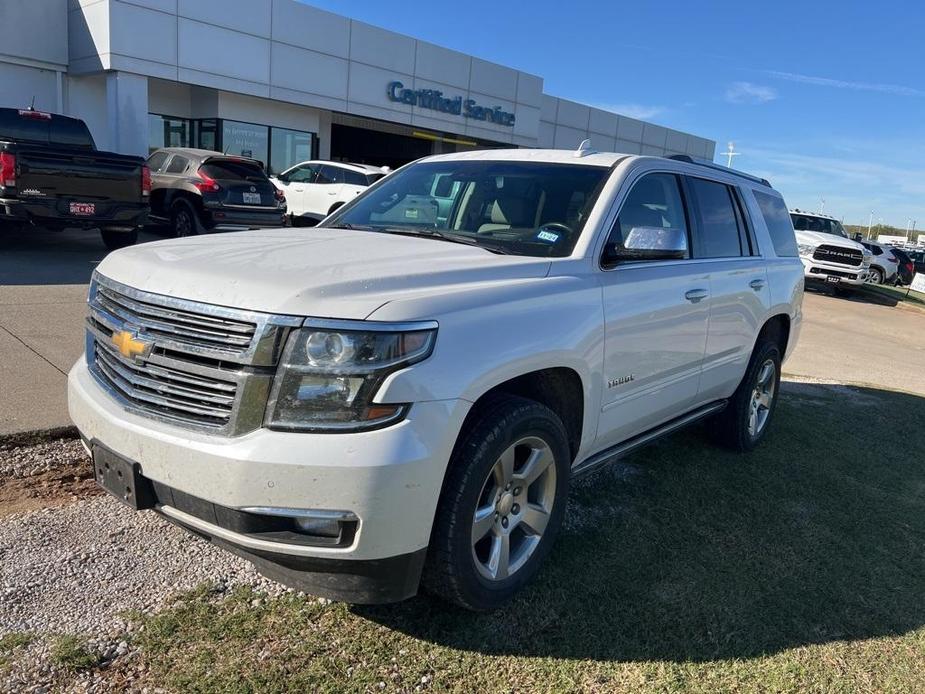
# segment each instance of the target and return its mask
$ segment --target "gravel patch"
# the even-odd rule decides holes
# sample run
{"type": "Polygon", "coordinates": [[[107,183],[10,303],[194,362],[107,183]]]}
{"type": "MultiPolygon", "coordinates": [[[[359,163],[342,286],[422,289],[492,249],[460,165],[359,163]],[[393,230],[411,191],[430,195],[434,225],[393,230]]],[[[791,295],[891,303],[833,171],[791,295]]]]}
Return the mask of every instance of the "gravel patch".
{"type": "Polygon", "coordinates": [[[193,588],[206,581],[229,587],[244,584],[273,593],[285,591],[281,585],[260,576],[249,563],[170,524],[152,512],[135,513],[106,495],[56,509],[47,509],[7,518],[0,527],[0,634],[12,631],[69,633],[104,633],[120,621],[117,614],[131,608],[150,612],[160,607],[171,593],[193,588]]]}
{"type": "Polygon", "coordinates": [[[40,440],[22,445],[15,441],[0,442],[0,478],[22,478],[52,471],[64,466],[89,459],[79,439],[68,437],[45,440],[40,440]]]}

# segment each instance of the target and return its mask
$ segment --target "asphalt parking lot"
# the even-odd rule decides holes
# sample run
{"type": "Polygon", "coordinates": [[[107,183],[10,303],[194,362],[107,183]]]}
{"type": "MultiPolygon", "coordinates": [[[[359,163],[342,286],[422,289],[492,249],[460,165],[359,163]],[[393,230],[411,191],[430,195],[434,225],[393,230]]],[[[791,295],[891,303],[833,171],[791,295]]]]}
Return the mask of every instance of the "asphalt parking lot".
{"type": "MultiPolygon", "coordinates": [[[[91,273],[106,252],[96,232],[67,231],[63,233],[30,231],[0,235],[0,393],[0,435],[69,426],[64,389],[66,373],[83,350],[83,306],[91,273]]],[[[838,383],[876,384],[890,389],[925,394],[925,313],[865,292],[845,300],[824,292],[809,290],[804,303],[805,322],[797,350],[785,366],[785,374],[838,383]]],[[[142,240],[156,240],[158,236],[144,233],[142,240]]]]}

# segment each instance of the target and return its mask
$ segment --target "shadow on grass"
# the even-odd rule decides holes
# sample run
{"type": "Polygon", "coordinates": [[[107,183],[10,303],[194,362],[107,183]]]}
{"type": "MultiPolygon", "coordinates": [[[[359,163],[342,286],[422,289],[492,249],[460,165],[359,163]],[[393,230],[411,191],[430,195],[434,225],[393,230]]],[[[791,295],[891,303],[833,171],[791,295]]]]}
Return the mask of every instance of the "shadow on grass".
{"type": "Polygon", "coordinates": [[[705,429],[689,431],[650,447],[572,487],[566,524],[550,560],[536,581],[507,609],[483,616],[455,610],[426,595],[399,605],[351,608],[359,616],[429,642],[481,653],[611,661],[703,661],[721,658],[747,658],[809,644],[901,634],[925,625],[925,458],[907,436],[925,421],[925,397],[872,389],[786,383],[770,437],[759,450],[745,457],[727,453],[707,443],[705,429]]]}
{"type": "Polygon", "coordinates": [[[891,307],[895,307],[900,303],[899,299],[870,285],[866,285],[855,287],[848,285],[843,285],[838,293],[835,289],[836,285],[830,285],[820,282],[806,282],[806,291],[818,294],[833,296],[839,299],[856,303],[868,304],[891,307]]]}

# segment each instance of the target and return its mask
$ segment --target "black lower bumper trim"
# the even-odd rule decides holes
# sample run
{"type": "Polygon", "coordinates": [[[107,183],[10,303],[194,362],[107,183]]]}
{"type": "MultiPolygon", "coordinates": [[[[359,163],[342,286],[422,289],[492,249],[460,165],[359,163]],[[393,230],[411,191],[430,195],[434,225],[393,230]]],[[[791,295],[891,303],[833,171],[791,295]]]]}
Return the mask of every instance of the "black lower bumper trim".
{"type": "Polygon", "coordinates": [[[413,597],[417,593],[426,555],[426,548],[410,553],[376,560],[359,560],[306,557],[248,549],[185,524],[165,515],[167,519],[222,548],[252,563],[262,575],[294,589],[324,598],[356,604],[381,604],[398,602],[413,597]]]}

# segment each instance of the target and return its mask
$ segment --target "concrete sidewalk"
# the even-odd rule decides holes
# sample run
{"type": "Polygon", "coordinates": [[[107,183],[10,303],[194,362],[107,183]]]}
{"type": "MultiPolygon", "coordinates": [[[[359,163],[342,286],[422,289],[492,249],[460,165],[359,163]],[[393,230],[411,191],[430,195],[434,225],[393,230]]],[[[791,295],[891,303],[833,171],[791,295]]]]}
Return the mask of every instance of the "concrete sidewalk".
{"type": "MultiPolygon", "coordinates": [[[[107,253],[97,231],[49,232],[38,229],[14,233],[0,231],[0,435],[61,427],[70,425],[66,404],[66,373],[83,351],[85,303],[89,281],[93,269],[107,253]]],[[[158,237],[145,235],[149,241],[158,237]]]]}

